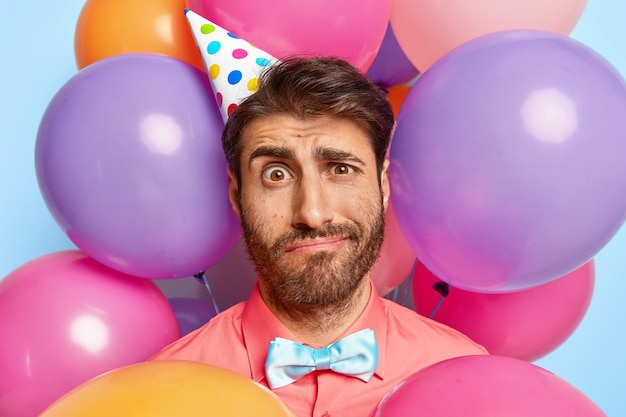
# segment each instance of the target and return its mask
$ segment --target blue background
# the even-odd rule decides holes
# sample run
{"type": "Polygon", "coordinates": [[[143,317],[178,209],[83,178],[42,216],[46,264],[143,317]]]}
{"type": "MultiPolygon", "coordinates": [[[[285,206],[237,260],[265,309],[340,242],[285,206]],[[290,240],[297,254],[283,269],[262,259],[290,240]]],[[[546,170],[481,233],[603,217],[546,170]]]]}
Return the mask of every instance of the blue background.
{"type": "MultiPolygon", "coordinates": [[[[74,247],[51,217],[39,192],[34,168],[34,147],[38,124],[47,105],[62,85],[76,73],[73,49],[74,28],[84,0],[65,0],[59,3],[40,0],[26,5],[15,2],[4,2],[0,9],[0,244],[0,279],[25,262],[44,254],[74,247]]],[[[626,416],[626,401],[622,376],[626,374],[626,345],[623,327],[626,322],[626,306],[623,299],[626,288],[626,226],[620,231],[596,257],[596,287],[590,308],[579,328],[562,346],[536,363],[573,384],[593,400],[610,416],[626,416]]],[[[571,36],[594,49],[610,61],[622,74],[626,74],[626,3],[618,0],[590,0],[582,17],[571,36]]]]}

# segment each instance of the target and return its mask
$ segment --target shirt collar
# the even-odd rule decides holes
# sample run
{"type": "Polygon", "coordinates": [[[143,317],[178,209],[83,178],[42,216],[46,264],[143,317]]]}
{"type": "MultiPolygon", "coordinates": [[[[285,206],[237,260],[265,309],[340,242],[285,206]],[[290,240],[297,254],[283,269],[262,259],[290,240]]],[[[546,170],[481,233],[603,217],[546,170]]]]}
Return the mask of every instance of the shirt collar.
{"type": "Polygon", "coordinates": [[[379,295],[372,281],[370,279],[370,296],[365,309],[353,324],[340,336],[343,337],[363,329],[370,328],[374,330],[378,349],[378,364],[375,374],[382,379],[384,378],[385,361],[387,340],[387,328],[386,309],[383,300],[379,295]]]}
{"type": "MultiPolygon", "coordinates": [[[[246,304],[242,316],[242,328],[243,336],[251,369],[251,375],[253,380],[260,382],[265,379],[265,372],[264,367],[268,348],[270,343],[276,336],[302,343],[304,342],[298,338],[285,326],[276,317],[265,304],[259,292],[257,284],[246,304]]],[[[376,288],[370,280],[370,296],[366,308],[353,325],[348,328],[341,337],[368,328],[373,329],[376,337],[378,349],[378,366],[375,374],[382,379],[384,377],[386,338],[387,328],[385,316],[385,307],[383,301],[378,295],[376,288]]]]}

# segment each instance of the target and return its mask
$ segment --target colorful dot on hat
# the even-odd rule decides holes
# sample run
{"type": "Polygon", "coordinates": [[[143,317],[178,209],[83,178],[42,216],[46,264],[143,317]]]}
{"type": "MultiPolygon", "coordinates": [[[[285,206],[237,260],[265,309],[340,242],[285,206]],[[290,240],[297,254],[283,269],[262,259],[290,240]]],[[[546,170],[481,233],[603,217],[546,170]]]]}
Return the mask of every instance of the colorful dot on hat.
{"type": "Polygon", "coordinates": [[[204,34],[208,34],[213,32],[216,28],[214,25],[210,24],[203,24],[200,29],[200,32],[204,34]]]}
{"type": "Polygon", "coordinates": [[[258,57],[255,62],[257,63],[257,65],[264,67],[271,65],[271,61],[269,59],[262,57],[258,57]]]}
{"type": "Polygon", "coordinates": [[[237,70],[232,70],[228,75],[228,80],[229,84],[234,85],[240,82],[243,76],[241,71],[237,70]]]}
{"type": "Polygon", "coordinates": [[[256,92],[258,89],[258,78],[253,78],[249,80],[247,84],[247,89],[252,92],[256,92]]]}
{"type": "Polygon", "coordinates": [[[235,49],[232,53],[233,58],[237,59],[241,59],[245,58],[248,54],[248,53],[246,50],[238,48],[239,49],[235,49]]]}
{"type": "Polygon", "coordinates": [[[220,65],[216,64],[212,64],[209,70],[209,74],[210,78],[214,80],[219,76],[220,70],[220,65]]]}
{"type": "Polygon", "coordinates": [[[224,120],[228,118],[246,96],[258,91],[260,81],[258,74],[266,67],[271,66],[274,62],[274,58],[258,48],[226,30],[218,25],[203,18],[190,10],[187,17],[191,25],[195,40],[201,52],[211,84],[217,104],[224,120]]]}
{"type": "Polygon", "coordinates": [[[218,41],[211,41],[207,46],[207,52],[212,55],[216,54],[221,48],[221,43],[218,41]]]}

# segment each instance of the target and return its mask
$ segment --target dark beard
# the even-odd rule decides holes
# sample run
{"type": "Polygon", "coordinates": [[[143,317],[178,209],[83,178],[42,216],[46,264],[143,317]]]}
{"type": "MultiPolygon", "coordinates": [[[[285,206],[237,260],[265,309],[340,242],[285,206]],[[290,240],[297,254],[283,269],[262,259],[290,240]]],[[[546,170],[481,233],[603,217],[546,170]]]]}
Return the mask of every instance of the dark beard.
{"type": "Polygon", "coordinates": [[[270,301],[274,306],[291,315],[302,316],[330,310],[340,311],[348,307],[359,287],[379,256],[384,237],[384,210],[381,202],[377,207],[369,210],[368,223],[371,227],[365,230],[356,224],[327,224],[318,229],[302,228],[294,230],[282,236],[272,244],[266,240],[263,225],[251,226],[242,210],[242,225],[248,252],[265,287],[270,301]],[[322,238],[342,235],[347,238],[349,247],[337,252],[324,252],[313,254],[304,262],[298,265],[293,265],[285,259],[284,248],[292,243],[313,238],[322,238]]]}

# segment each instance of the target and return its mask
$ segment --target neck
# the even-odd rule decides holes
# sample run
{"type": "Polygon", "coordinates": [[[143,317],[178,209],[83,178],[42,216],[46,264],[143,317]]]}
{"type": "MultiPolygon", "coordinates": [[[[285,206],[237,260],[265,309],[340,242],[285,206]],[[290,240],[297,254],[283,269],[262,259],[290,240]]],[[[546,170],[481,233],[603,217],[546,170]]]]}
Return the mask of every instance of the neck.
{"type": "Polygon", "coordinates": [[[269,295],[267,288],[260,282],[259,288],[262,298],[268,307],[291,332],[307,344],[314,345],[326,346],[335,341],[354,323],[367,306],[371,290],[369,278],[365,278],[360,284],[349,299],[341,304],[318,306],[303,305],[284,302],[279,302],[269,295]]]}

